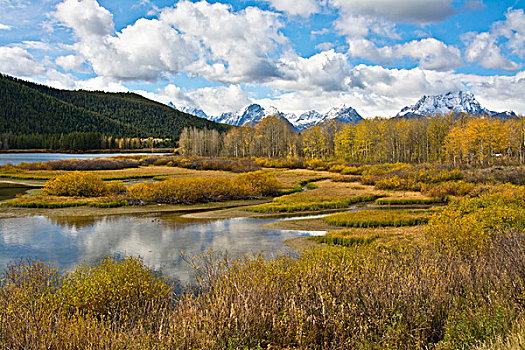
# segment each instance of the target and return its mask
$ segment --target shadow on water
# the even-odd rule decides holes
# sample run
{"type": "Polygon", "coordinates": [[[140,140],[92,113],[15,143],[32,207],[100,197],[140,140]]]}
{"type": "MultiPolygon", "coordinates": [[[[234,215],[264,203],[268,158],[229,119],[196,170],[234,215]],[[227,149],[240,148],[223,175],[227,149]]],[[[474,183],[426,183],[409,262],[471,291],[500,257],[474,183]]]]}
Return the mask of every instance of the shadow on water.
{"type": "Polygon", "coordinates": [[[30,187],[29,187],[21,185],[9,183],[0,183],[0,201],[6,200],[8,199],[15,198],[17,194],[22,194],[27,193],[25,192],[32,188],[30,187]]]}

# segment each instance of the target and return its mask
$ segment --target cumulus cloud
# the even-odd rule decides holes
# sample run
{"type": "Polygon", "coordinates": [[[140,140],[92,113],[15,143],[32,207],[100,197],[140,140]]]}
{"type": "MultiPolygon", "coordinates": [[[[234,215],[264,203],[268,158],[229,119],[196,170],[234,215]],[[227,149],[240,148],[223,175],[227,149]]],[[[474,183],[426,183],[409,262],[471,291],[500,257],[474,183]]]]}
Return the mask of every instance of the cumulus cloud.
{"type": "Polygon", "coordinates": [[[320,11],[320,7],[317,0],[299,0],[301,1],[293,0],[261,0],[270,3],[271,6],[278,11],[281,11],[289,15],[294,16],[298,16],[307,17],[311,15],[320,11]]]}
{"type": "Polygon", "coordinates": [[[410,58],[416,60],[420,68],[431,70],[447,70],[455,68],[462,64],[461,53],[459,49],[453,46],[450,46],[434,38],[426,38],[392,46],[377,47],[374,43],[366,39],[354,39],[349,41],[349,53],[351,56],[364,58],[376,63],[389,64],[393,64],[393,61],[397,59],[410,58]]]}
{"type": "Polygon", "coordinates": [[[11,28],[11,26],[0,23],[0,30],[10,30],[11,28]]]}
{"type": "Polygon", "coordinates": [[[85,70],[83,65],[85,60],[81,57],[76,55],[68,55],[66,56],[60,56],[55,59],[56,64],[64,69],[64,70],[69,71],[76,71],[80,72],[85,70]]]}
{"type": "Polygon", "coordinates": [[[468,62],[476,62],[486,68],[505,69],[503,70],[514,71],[521,69],[521,65],[505,56],[502,51],[502,47],[508,49],[510,53],[522,58],[525,56],[525,15],[522,9],[510,10],[506,13],[506,19],[493,24],[490,31],[478,33],[471,32],[464,35],[463,40],[466,44],[465,57],[468,62]]]}
{"type": "Polygon", "coordinates": [[[331,5],[344,11],[344,12],[356,15],[362,15],[383,18],[396,23],[405,23],[426,24],[439,22],[454,14],[454,8],[452,5],[452,0],[376,0],[372,1],[354,0],[330,0],[331,5]]]}
{"type": "Polygon", "coordinates": [[[284,25],[277,14],[254,7],[249,7],[238,12],[233,12],[231,6],[218,3],[213,4],[203,1],[195,3],[184,1],[179,3],[173,8],[165,8],[158,19],[176,28],[183,34],[202,45],[202,54],[200,60],[188,68],[192,72],[208,79],[228,83],[236,83],[262,81],[279,75],[277,64],[279,54],[283,46],[288,46],[288,40],[280,31],[284,25]]]}
{"type": "Polygon", "coordinates": [[[218,115],[227,111],[236,111],[251,103],[251,100],[247,92],[242,89],[239,85],[233,85],[214,87],[207,87],[186,91],[172,84],[170,84],[158,91],[157,95],[165,103],[172,102],[177,106],[184,106],[200,108],[204,110],[206,114],[211,116],[218,115]]]}
{"type": "Polygon", "coordinates": [[[65,0],[65,1],[57,5],[56,17],[66,26],[73,29],[73,30],[77,36],[83,39],[90,37],[103,37],[112,33],[114,29],[113,16],[108,10],[100,6],[96,0],[65,0]]]}
{"type": "Polygon", "coordinates": [[[39,62],[26,50],[19,47],[8,47],[4,46],[0,48],[0,71],[11,75],[27,77],[43,75],[45,72],[44,66],[39,62]]]}
{"type": "Polygon", "coordinates": [[[348,62],[348,58],[345,54],[337,53],[332,49],[330,50],[321,52],[308,58],[304,58],[293,55],[283,58],[281,64],[281,71],[283,74],[281,78],[269,83],[272,87],[284,90],[310,90],[315,89],[325,91],[342,91],[348,89],[349,79],[349,75],[351,68],[348,62]]]}
{"type": "Polygon", "coordinates": [[[175,74],[184,70],[190,74],[225,83],[255,81],[261,81],[279,75],[276,64],[278,52],[288,41],[280,31],[283,26],[278,14],[251,7],[235,13],[230,6],[218,3],[181,1],[173,7],[163,9],[157,19],[148,19],[142,18],[115,34],[112,14],[99,5],[96,0],[66,0],[57,6],[55,17],[65,26],[71,28],[79,40],[73,47],[90,64],[97,75],[124,80],[140,80],[153,81],[167,74],[175,74]]]}

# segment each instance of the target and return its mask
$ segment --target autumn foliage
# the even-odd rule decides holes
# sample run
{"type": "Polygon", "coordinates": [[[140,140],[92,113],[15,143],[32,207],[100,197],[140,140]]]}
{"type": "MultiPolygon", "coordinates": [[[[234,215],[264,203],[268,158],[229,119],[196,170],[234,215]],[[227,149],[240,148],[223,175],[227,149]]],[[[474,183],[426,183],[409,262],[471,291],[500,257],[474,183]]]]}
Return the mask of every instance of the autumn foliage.
{"type": "Polygon", "coordinates": [[[226,178],[194,178],[170,179],[155,183],[142,183],[129,187],[127,191],[127,197],[132,200],[140,200],[148,202],[167,203],[173,204],[182,203],[187,204],[191,203],[204,202],[221,201],[230,199],[253,198],[272,195],[278,192],[279,185],[274,175],[263,171],[254,172],[241,174],[232,179],[226,178]]]}
{"type": "Polygon", "coordinates": [[[86,172],[81,172],[76,171],[60,175],[49,181],[44,185],[43,192],[50,195],[63,196],[88,197],[95,197],[102,196],[108,193],[108,188],[106,184],[99,176],[86,172]]]}

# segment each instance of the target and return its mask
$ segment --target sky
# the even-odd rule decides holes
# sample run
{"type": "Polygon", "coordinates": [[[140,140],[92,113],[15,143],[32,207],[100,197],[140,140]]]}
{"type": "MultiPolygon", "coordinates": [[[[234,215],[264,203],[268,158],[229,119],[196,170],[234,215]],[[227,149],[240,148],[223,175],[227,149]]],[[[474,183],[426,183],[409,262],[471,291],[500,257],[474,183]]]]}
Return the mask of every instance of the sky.
{"type": "Polygon", "coordinates": [[[251,103],[258,103],[265,107],[276,106],[281,112],[298,114],[314,109],[322,113],[341,104],[352,106],[364,117],[393,116],[404,106],[413,104],[424,95],[433,95],[462,90],[472,92],[483,107],[498,111],[512,110],[525,115],[525,0],[206,0],[198,1],[180,0],[0,0],[0,72],[6,74],[59,88],[113,91],[132,91],[161,102],[202,109],[209,115],[238,110],[251,103]]]}

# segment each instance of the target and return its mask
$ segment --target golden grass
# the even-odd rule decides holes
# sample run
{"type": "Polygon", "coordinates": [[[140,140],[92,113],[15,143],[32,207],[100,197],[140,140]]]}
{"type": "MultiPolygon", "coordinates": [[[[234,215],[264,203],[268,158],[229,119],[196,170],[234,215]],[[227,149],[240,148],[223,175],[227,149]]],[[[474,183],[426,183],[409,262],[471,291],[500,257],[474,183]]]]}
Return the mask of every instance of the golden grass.
{"type": "Polygon", "coordinates": [[[127,202],[123,196],[90,197],[53,196],[49,195],[37,195],[31,196],[25,195],[3,202],[2,206],[25,208],[45,208],[50,209],[75,207],[88,206],[104,208],[115,207],[119,207],[127,205],[127,202]]]}
{"type": "Polygon", "coordinates": [[[420,226],[400,227],[390,227],[350,228],[342,230],[330,231],[325,236],[313,237],[316,242],[325,244],[349,246],[363,244],[372,245],[375,247],[401,247],[414,244],[418,245],[424,242],[424,236],[426,229],[426,225],[418,225],[420,226]]]}
{"type": "Polygon", "coordinates": [[[435,212],[435,210],[415,209],[417,210],[365,210],[353,212],[348,212],[333,214],[323,218],[323,219],[327,224],[349,227],[376,227],[399,226],[412,226],[426,224],[430,218],[435,212]]]}
{"type": "Polygon", "coordinates": [[[373,186],[366,186],[350,183],[333,182],[330,180],[324,180],[315,183],[315,188],[304,192],[300,192],[275,198],[273,202],[264,204],[249,208],[250,211],[260,212],[264,213],[269,212],[285,212],[312,211],[326,209],[332,209],[345,208],[360,202],[373,201],[379,197],[384,195],[384,191],[376,191],[373,186]]]}

